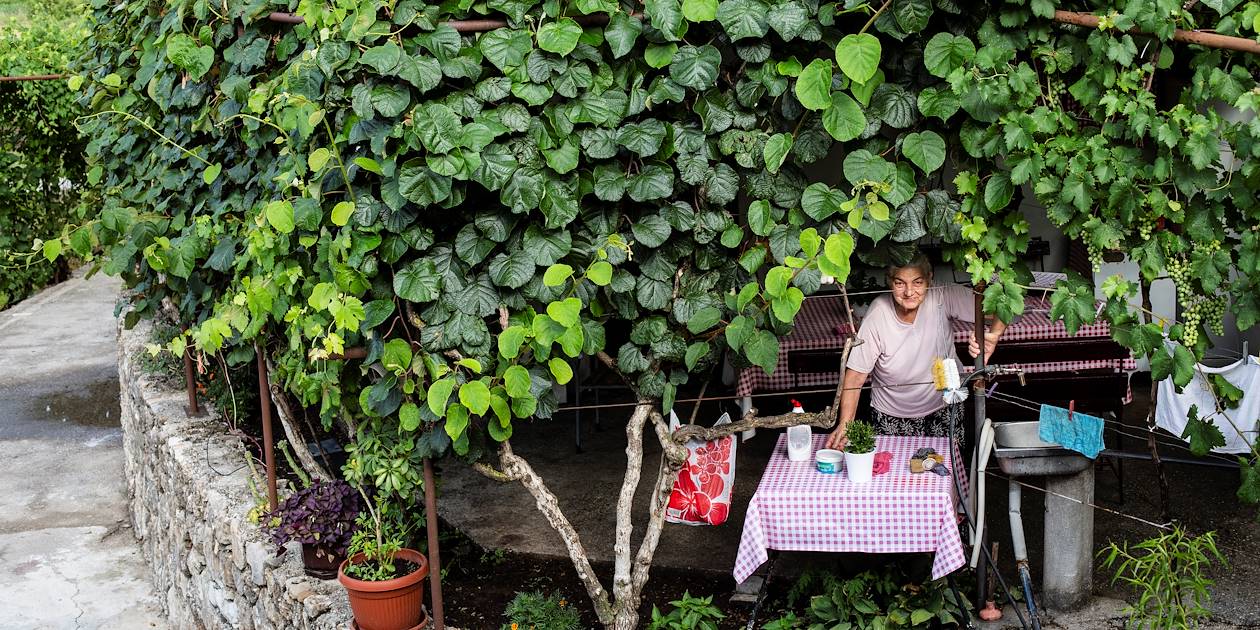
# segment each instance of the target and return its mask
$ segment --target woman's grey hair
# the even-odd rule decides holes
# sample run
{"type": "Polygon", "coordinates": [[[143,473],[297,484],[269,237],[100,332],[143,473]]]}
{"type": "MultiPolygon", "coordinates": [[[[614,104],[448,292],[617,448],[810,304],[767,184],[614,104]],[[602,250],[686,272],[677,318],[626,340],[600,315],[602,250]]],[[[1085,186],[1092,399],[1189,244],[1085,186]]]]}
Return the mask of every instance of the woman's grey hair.
{"type": "Polygon", "coordinates": [[[890,285],[893,279],[900,270],[912,268],[917,270],[926,278],[931,279],[933,274],[933,267],[927,256],[921,253],[917,253],[910,261],[902,265],[890,264],[886,271],[886,278],[890,285]]]}

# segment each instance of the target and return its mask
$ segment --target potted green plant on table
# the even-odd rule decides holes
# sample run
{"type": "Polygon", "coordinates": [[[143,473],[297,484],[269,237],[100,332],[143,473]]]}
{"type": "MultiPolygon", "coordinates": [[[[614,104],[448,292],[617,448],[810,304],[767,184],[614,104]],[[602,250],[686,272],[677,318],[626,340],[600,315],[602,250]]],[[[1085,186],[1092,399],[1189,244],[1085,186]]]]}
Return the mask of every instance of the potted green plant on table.
{"type": "Polygon", "coordinates": [[[346,588],[354,619],[354,627],[358,630],[418,630],[429,626],[429,618],[423,606],[423,579],[428,576],[427,559],[421,552],[405,547],[408,530],[403,516],[390,510],[382,500],[374,506],[367,502],[368,513],[360,516],[359,527],[352,538],[349,548],[349,556],[340,566],[337,579],[346,588]]]}
{"type": "Polygon", "coordinates": [[[861,421],[855,421],[850,423],[846,431],[847,443],[845,447],[845,467],[848,478],[855,483],[864,483],[870,481],[872,477],[875,449],[875,439],[874,428],[868,423],[861,421]]]}
{"type": "Polygon", "coordinates": [[[308,575],[322,579],[331,579],[337,576],[338,567],[345,558],[361,509],[360,497],[353,487],[341,480],[328,481],[316,479],[313,483],[287,497],[278,507],[278,522],[268,528],[272,541],[280,547],[293,540],[301,543],[305,570],[308,575]]]}

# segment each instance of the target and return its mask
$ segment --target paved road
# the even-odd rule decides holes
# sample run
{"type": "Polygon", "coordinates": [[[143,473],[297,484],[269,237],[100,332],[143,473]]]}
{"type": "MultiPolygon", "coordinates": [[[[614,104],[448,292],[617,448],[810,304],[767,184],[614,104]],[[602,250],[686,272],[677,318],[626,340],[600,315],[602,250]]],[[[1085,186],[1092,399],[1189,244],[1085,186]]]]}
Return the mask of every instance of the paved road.
{"type": "Polygon", "coordinates": [[[0,475],[0,628],[46,629],[95,628],[122,630],[167,628],[127,518],[116,360],[116,326],[113,311],[119,286],[118,280],[99,275],[85,282],[80,275],[44,291],[0,313],[0,475]]]}

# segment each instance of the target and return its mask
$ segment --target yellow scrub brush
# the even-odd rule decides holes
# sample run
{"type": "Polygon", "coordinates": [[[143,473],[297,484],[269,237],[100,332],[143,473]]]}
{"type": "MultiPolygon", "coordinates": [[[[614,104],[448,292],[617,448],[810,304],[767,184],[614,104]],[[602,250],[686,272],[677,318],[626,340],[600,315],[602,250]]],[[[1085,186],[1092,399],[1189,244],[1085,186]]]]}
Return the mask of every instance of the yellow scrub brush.
{"type": "Polygon", "coordinates": [[[950,358],[935,357],[932,370],[935,387],[938,391],[942,391],[945,401],[950,404],[961,402],[967,399],[968,393],[961,385],[961,381],[957,364],[955,360],[950,358]]]}

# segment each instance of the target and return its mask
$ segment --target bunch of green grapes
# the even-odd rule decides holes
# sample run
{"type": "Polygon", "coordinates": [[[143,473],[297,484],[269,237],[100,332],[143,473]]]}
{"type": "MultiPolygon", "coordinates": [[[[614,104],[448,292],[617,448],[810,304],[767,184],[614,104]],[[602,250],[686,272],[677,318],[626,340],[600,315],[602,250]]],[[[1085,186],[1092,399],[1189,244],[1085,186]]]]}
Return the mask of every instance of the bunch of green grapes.
{"type": "Polygon", "coordinates": [[[1218,336],[1224,335],[1224,331],[1223,320],[1227,304],[1227,296],[1223,294],[1204,300],[1203,315],[1212,333],[1218,336]]]}
{"type": "Polygon", "coordinates": [[[1182,337],[1182,342],[1188,347],[1192,348],[1197,343],[1202,321],[1202,315],[1199,306],[1202,302],[1197,302],[1183,309],[1181,317],[1181,322],[1184,327],[1182,337]]]}
{"type": "Polygon", "coordinates": [[[1181,320],[1185,328],[1182,339],[1187,346],[1192,346],[1197,342],[1200,329],[1205,324],[1211,333],[1219,336],[1224,334],[1223,319],[1228,299],[1224,295],[1199,299],[1183,309],[1181,320]]]}
{"type": "Polygon", "coordinates": [[[1147,215],[1138,220],[1138,226],[1139,236],[1142,241],[1149,241],[1157,224],[1157,218],[1153,215],[1147,215]]]}
{"type": "Polygon", "coordinates": [[[1103,261],[1103,251],[1090,243],[1087,243],[1087,247],[1088,257],[1094,272],[1096,273],[1100,272],[1103,261]]]}
{"type": "Polygon", "coordinates": [[[1192,293],[1190,283],[1190,266],[1188,262],[1184,257],[1177,255],[1168,255],[1166,265],[1170,278],[1174,281],[1179,302],[1184,307],[1188,307],[1192,293]]]}

